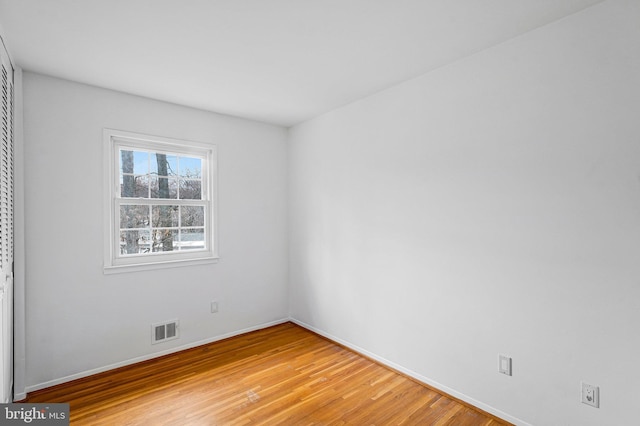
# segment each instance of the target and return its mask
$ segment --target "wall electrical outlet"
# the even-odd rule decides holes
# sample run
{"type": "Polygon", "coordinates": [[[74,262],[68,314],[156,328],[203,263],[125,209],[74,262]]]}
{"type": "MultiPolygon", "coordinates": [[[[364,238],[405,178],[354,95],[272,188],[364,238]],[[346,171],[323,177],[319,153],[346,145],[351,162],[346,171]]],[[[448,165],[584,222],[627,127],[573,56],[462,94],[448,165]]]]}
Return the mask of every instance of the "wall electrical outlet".
{"type": "Polygon", "coordinates": [[[219,309],[219,306],[217,301],[212,301],[210,307],[211,309],[211,313],[218,313],[219,309]]]}
{"type": "Polygon", "coordinates": [[[512,374],[512,358],[505,355],[499,354],[499,372],[506,375],[511,376],[512,374]]]}
{"type": "Polygon", "coordinates": [[[582,382],[581,383],[581,402],[588,405],[592,406],[599,409],[599,387],[595,386],[582,382]]]}

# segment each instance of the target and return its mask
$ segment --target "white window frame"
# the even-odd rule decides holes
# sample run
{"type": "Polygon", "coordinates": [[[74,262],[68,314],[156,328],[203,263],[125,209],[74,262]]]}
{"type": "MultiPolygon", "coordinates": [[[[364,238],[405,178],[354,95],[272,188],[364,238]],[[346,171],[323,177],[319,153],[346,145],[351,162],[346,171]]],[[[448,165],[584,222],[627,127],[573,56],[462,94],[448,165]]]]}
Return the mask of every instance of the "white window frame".
{"type": "MultiPolygon", "coordinates": [[[[103,129],[105,167],[104,176],[104,203],[105,207],[104,222],[104,274],[193,265],[216,262],[218,258],[216,185],[217,181],[217,158],[215,145],[148,135],[111,129],[103,129]],[[130,148],[158,152],[168,152],[180,155],[189,155],[203,158],[202,169],[202,199],[197,202],[205,204],[205,250],[162,252],[140,255],[128,255],[124,256],[120,254],[120,205],[130,202],[133,198],[121,198],[120,193],[120,148],[130,148]]],[[[187,206],[190,200],[153,199],[153,204],[179,204],[184,201],[187,206]]],[[[145,203],[149,203],[149,199],[140,199],[145,203]]]]}

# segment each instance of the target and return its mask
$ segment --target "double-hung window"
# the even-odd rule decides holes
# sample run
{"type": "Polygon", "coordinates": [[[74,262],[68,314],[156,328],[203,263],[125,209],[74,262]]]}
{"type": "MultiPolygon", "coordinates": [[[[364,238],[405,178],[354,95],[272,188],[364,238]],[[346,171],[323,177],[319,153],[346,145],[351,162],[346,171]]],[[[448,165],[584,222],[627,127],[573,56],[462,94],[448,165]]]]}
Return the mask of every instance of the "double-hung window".
{"type": "Polygon", "coordinates": [[[104,129],[105,154],[109,160],[105,175],[105,181],[107,185],[105,203],[109,210],[108,221],[105,225],[105,272],[156,268],[214,261],[217,257],[215,239],[215,147],[211,145],[106,129],[104,129]]]}

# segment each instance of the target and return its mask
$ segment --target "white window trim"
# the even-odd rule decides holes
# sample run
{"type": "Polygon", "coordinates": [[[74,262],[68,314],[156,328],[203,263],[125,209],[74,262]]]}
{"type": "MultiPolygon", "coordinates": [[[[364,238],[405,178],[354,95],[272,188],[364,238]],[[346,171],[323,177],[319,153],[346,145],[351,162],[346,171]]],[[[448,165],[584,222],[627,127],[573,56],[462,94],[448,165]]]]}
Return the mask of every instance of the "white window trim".
{"type": "MultiPolygon", "coordinates": [[[[103,132],[104,160],[104,274],[150,270],[165,268],[213,263],[218,262],[217,223],[217,152],[215,145],[148,135],[104,128],[103,132]],[[156,254],[145,256],[119,257],[119,232],[116,232],[116,219],[120,216],[116,210],[120,191],[119,184],[119,146],[131,144],[142,149],[159,150],[166,149],[167,151],[204,156],[207,160],[202,171],[202,188],[203,200],[208,206],[207,226],[210,231],[205,236],[207,249],[203,251],[156,254]]],[[[167,200],[153,200],[163,203],[167,200]]]]}

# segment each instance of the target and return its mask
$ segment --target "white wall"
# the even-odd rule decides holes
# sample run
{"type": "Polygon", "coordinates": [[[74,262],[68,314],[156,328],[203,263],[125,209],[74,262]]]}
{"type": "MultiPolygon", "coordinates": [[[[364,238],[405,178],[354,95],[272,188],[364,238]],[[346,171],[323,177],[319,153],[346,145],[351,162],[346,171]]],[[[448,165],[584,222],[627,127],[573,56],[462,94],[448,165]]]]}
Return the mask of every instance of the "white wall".
{"type": "Polygon", "coordinates": [[[98,369],[287,319],[286,129],[160,102],[25,72],[24,77],[24,120],[26,264],[26,386],[29,391],[98,369]],[[103,148],[102,131],[104,127],[181,139],[217,144],[219,175],[219,228],[220,260],[217,264],[108,275],[103,275],[103,148]],[[150,324],[175,318],[180,319],[181,339],[150,346],[150,324]],[[209,302],[215,298],[220,304],[220,313],[211,315],[209,302]]]}
{"type": "Polygon", "coordinates": [[[294,319],[518,423],[541,425],[637,425],[636,409],[640,396],[640,339],[640,47],[640,1],[608,1],[503,44],[292,128],[290,132],[289,164],[291,313],[294,319]],[[601,406],[599,410],[579,403],[580,380],[600,386],[601,406]],[[498,353],[513,356],[513,377],[497,373],[498,353]]]}

